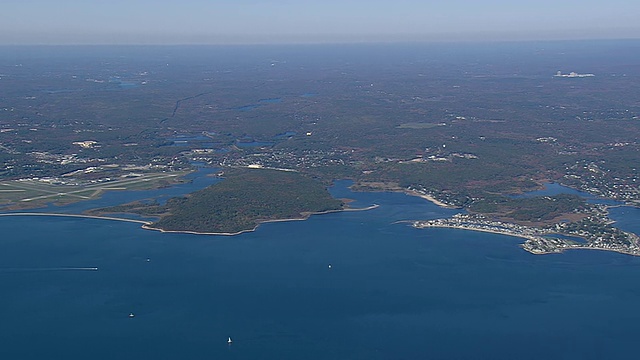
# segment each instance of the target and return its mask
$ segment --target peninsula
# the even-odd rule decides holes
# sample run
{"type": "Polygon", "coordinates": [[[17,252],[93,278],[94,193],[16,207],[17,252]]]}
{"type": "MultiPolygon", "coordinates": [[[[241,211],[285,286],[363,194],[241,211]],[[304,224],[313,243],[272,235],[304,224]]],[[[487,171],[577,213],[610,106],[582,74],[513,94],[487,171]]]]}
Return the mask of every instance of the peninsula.
{"type": "Polygon", "coordinates": [[[262,222],[306,219],[309,215],[338,211],[345,208],[345,202],[331,197],[323,183],[296,172],[267,169],[230,168],[223,171],[224,180],[207,188],[182,197],[171,198],[165,204],[153,203],[149,204],[138,202],[112,207],[93,210],[89,214],[102,215],[112,213],[133,213],[149,217],[157,217],[157,221],[145,224],[144,228],[169,232],[178,232],[233,235],[253,230],[262,222]]]}
{"type": "Polygon", "coordinates": [[[589,217],[575,223],[559,223],[552,226],[542,227],[535,227],[506,222],[491,220],[481,215],[458,214],[449,219],[439,219],[413,222],[412,225],[417,228],[441,227],[495,233],[523,238],[527,240],[521,245],[523,249],[533,254],[541,254],[558,253],[570,249],[587,249],[612,251],[636,256],[640,256],[640,238],[635,234],[622,231],[608,224],[604,224],[596,217],[589,217]]]}

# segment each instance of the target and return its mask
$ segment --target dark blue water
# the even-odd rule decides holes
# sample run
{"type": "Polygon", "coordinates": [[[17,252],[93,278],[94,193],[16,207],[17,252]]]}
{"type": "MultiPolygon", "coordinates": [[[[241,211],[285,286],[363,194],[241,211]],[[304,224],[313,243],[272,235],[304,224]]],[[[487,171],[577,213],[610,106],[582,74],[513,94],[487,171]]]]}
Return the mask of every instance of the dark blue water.
{"type": "Polygon", "coordinates": [[[623,203],[612,199],[607,199],[595,196],[586,192],[581,191],[556,183],[545,183],[543,189],[512,196],[515,198],[529,197],[540,196],[552,196],[560,194],[566,194],[577,195],[586,199],[588,203],[593,203],[609,205],[619,205],[623,203]]]}
{"type": "Polygon", "coordinates": [[[557,183],[545,183],[543,189],[537,190],[513,196],[516,198],[526,197],[543,196],[552,196],[560,194],[569,194],[576,195],[589,198],[593,197],[591,194],[570,188],[557,183]]]}
{"type": "Polygon", "coordinates": [[[45,93],[50,94],[69,93],[84,91],[83,89],[51,89],[49,90],[43,90],[45,93]]]}
{"type": "Polygon", "coordinates": [[[266,99],[262,99],[258,100],[258,103],[254,104],[245,105],[234,108],[236,110],[244,112],[253,110],[262,106],[262,105],[273,104],[281,103],[282,102],[282,98],[264,98],[266,99]]]}
{"type": "Polygon", "coordinates": [[[266,99],[261,99],[260,98],[259,103],[264,104],[273,104],[280,103],[282,102],[282,98],[264,98],[266,99]]]}
{"type": "Polygon", "coordinates": [[[246,112],[244,111],[249,111],[257,108],[260,107],[260,104],[250,104],[252,105],[247,105],[236,107],[235,110],[241,111],[246,112]]]}
{"type": "Polygon", "coordinates": [[[271,142],[253,141],[249,141],[251,142],[236,142],[236,146],[237,146],[241,148],[260,147],[271,146],[275,144],[271,142]]]}
{"type": "Polygon", "coordinates": [[[118,88],[122,90],[135,88],[139,86],[139,84],[134,82],[121,79],[117,77],[114,77],[109,79],[109,83],[116,84],[118,85],[118,88]]]}
{"type": "Polygon", "coordinates": [[[640,235],[640,208],[636,207],[624,206],[618,207],[613,207],[609,209],[609,217],[615,221],[614,227],[615,226],[623,230],[633,232],[640,235]]]}
{"type": "Polygon", "coordinates": [[[566,235],[562,234],[554,234],[550,235],[547,235],[543,237],[552,238],[557,238],[569,240],[579,243],[584,244],[588,243],[587,242],[585,239],[575,236],[566,235]]]}
{"type": "Polygon", "coordinates": [[[296,132],[292,131],[286,131],[286,132],[275,135],[274,138],[275,139],[279,140],[286,139],[290,138],[296,135],[296,132]]]}
{"type": "Polygon", "coordinates": [[[179,136],[167,139],[169,141],[181,142],[200,141],[208,141],[212,140],[208,137],[203,135],[181,135],[183,136],[179,136]]]}
{"type": "Polygon", "coordinates": [[[121,81],[123,82],[119,82],[118,85],[120,88],[125,89],[135,88],[139,86],[137,83],[129,82],[121,81]]]}
{"type": "MultiPolygon", "coordinates": [[[[142,230],[135,224],[75,218],[0,217],[0,320],[0,359],[606,359],[635,358],[640,316],[633,308],[640,301],[640,259],[625,255],[595,251],[574,251],[556,255],[534,256],[519,249],[520,238],[450,229],[415,229],[397,220],[448,216],[454,214],[415,197],[386,193],[349,193],[346,182],[339,182],[332,192],[334,196],[355,198],[354,206],[381,205],[375,210],[314,216],[306,221],[263,224],[257,231],[233,237],[168,234],[142,230]],[[62,270],[71,267],[99,267],[98,271],[62,270]],[[235,340],[231,346],[226,345],[228,335],[235,340]]],[[[639,213],[619,214],[621,224],[626,215],[638,218],[639,213]]]]}

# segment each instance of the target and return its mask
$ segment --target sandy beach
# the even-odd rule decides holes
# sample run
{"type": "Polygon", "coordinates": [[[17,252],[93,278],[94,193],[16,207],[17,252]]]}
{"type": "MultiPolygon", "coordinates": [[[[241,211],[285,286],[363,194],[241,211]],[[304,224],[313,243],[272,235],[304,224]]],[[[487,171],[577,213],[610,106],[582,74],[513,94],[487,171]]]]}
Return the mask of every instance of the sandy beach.
{"type": "Polygon", "coordinates": [[[22,212],[20,213],[0,213],[0,216],[44,216],[67,217],[85,218],[94,219],[108,220],[115,221],[119,221],[137,223],[146,225],[151,223],[147,221],[131,219],[105,216],[86,215],[78,214],[49,213],[40,213],[22,212]]]}
{"type": "Polygon", "coordinates": [[[410,195],[419,197],[427,200],[441,207],[448,208],[456,208],[452,206],[444,203],[427,194],[423,194],[419,192],[412,190],[404,190],[404,192],[410,195]]]}

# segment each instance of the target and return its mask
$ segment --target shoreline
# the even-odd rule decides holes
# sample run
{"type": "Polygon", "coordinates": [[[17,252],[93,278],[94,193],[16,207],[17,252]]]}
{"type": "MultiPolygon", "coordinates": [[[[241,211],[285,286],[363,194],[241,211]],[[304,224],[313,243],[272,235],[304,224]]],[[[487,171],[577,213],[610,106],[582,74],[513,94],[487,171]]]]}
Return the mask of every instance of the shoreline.
{"type": "Polygon", "coordinates": [[[423,194],[414,190],[403,189],[402,192],[411,196],[414,196],[422,198],[429,201],[438,206],[441,207],[449,209],[456,209],[458,208],[444,203],[438,200],[432,196],[427,194],[423,194]]]}
{"type": "Polygon", "coordinates": [[[17,213],[0,213],[0,217],[15,216],[42,216],[65,217],[69,217],[84,218],[93,219],[106,220],[126,222],[137,223],[145,225],[151,223],[148,221],[140,220],[124,218],[113,217],[92,215],[76,214],[52,213],[32,212],[21,212],[17,213]]]}
{"type": "MultiPolygon", "coordinates": [[[[153,222],[133,219],[104,216],[77,214],[30,212],[0,213],[0,217],[17,216],[38,216],[69,217],[116,221],[135,223],[142,224],[141,229],[157,231],[164,233],[172,233],[198,235],[233,236],[256,231],[261,224],[275,222],[303,221],[314,215],[321,215],[325,214],[343,212],[366,211],[378,208],[380,205],[374,204],[370,206],[362,208],[348,208],[333,210],[328,210],[320,212],[304,213],[300,218],[293,218],[262,220],[258,221],[255,227],[237,232],[205,232],[182,230],[168,230],[152,227],[153,222]]],[[[406,222],[413,223],[413,227],[420,229],[429,228],[444,228],[489,233],[514,237],[529,240],[536,241],[541,236],[516,233],[506,230],[500,230],[471,227],[449,224],[416,225],[415,221],[407,220],[395,222],[400,223],[406,222]]],[[[561,247],[554,249],[556,251],[534,251],[528,248],[525,243],[521,243],[520,247],[531,254],[538,255],[561,253],[567,250],[594,250],[607,251],[634,256],[640,256],[640,254],[621,249],[603,248],[581,245],[561,247]]]]}
{"type": "MultiPolygon", "coordinates": [[[[622,250],[614,249],[602,248],[583,246],[578,246],[574,247],[569,247],[561,249],[558,253],[562,253],[566,250],[595,250],[613,252],[633,256],[640,256],[640,254],[635,253],[622,250]]],[[[554,252],[549,252],[547,253],[538,253],[541,254],[550,254],[554,252]]]]}
{"type": "Polygon", "coordinates": [[[197,235],[210,235],[233,236],[256,231],[261,224],[269,223],[295,221],[303,221],[314,215],[322,215],[332,213],[362,211],[368,211],[379,207],[381,205],[375,204],[364,208],[349,208],[334,210],[328,210],[320,212],[305,213],[299,218],[272,219],[270,220],[259,220],[255,227],[251,229],[242,230],[237,232],[203,232],[183,230],[167,230],[159,228],[156,228],[149,226],[153,223],[147,223],[142,226],[143,229],[148,230],[158,231],[162,233],[179,233],[197,235]]]}
{"type": "Polygon", "coordinates": [[[440,207],[450,209],[460,209],[460,207],[453,206],[445,203],[428,194],[424,194],[418,191],[407,188],[403,188],[397,185],[392,186],[388,187],[377,187],[367,183],[367,187],[360,189],[358,188],[353,191],[353,187],[357,184],[354,184],[348,187],[351,191],[356,192],[382,192],[399,193],[403,193],[412,196],[419,197],[428,201],[440,207]]]}
{"type": "Polygon", "coordinates": [[[509,236],[527,239],[528,240],[535,240],[537,236],[533,235],[529,235],[513,233],[506,231],[493,230],[489,229],[475,228],[453,225],[447,225],[444,224],[440,225],[435,225],[421,226],[411,225],[419,229],[432,228],[448,228],[453,229],[473,231],[491,233],[509,236]]]}
{"type": "Polygon", "coordinates": [[[343,212],[366,211],[377,208],[381,205],[374,204],[370,206],[362,208],[349,208],[333,210],[329,210],[318,212],[305,213],[299,218],[272,219],[270,220],[259,220],[254,228],[243,230],[236,232],[203,232],[183,230],[168,230],[152,227],[153,222],[141,220],[104,216],[93,215],[54,213],[30,212],[6,213],[0,213],[0,217],[15,216],[41,216],[64,217],[69,217],[93,219],[104,220],[128,222],[142,224],[141,229],[157,231],[164,233],[177,233],[199,235],[213,235],[232,236],[239,235],[244,233],[256,231],[261,224],[273,222],[303,221],[314,215],[321,215],[325,214],[343,212]]]}
{"type": "MultiPolygon", "coordinates": [[[[567,250],[594,250],[614,252],[632,256],[640,256],[640,254],[620,249],[602,248],[597,247],[580,245],[574,246],[560,247],[556,249],[558,251],[533,251],[525,246],[525,242],[519,245],[525,251],[535,255],[540,255],[557,254],[562,253],[567,250]]],[[[445,228],[461,230],[481,232],[497,234],[532,240],[536,240],[540,236],[514,233],[507,231],[494,230],[490,229],[474,228],[462,226],[441,224],[443,225],[435,225],[421,226],[411,225],[418,229],[433,228],[445,228]]]]}

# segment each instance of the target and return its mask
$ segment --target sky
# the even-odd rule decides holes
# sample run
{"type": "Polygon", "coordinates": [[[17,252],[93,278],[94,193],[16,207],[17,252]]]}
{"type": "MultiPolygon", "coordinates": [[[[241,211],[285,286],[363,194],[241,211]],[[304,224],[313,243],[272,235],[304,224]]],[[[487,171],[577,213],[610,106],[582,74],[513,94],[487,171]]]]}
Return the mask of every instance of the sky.
{"type": "Polygon", "coordinates": [[[536,40],[630,38],[640,38],[640,1],[634,0],[398,0],[177,0],[0,0],[0,44],[196,44],[261,43],[321,43],[344,42],[536,40]]]}

